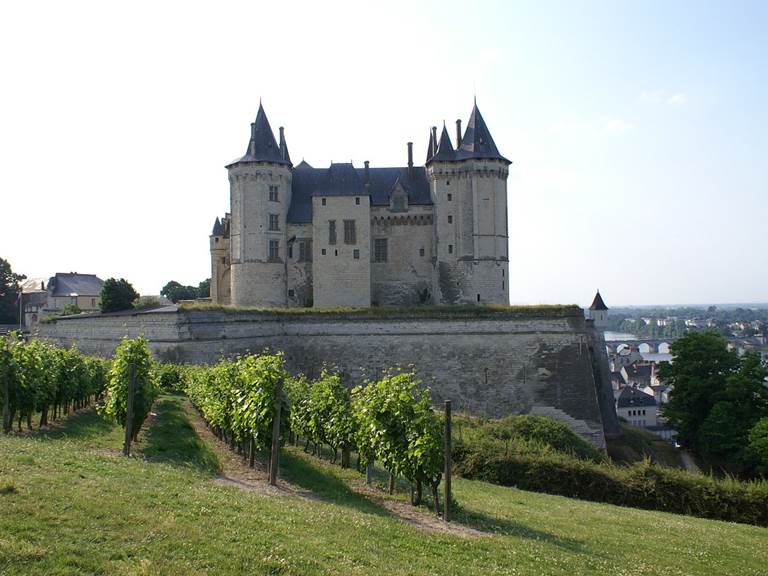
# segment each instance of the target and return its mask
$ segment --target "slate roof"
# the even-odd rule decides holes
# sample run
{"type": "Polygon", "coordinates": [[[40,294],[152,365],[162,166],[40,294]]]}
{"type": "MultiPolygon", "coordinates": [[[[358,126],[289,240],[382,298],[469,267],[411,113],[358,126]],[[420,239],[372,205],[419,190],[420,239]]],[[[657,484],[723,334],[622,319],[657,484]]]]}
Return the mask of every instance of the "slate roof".
{"type": "Polygon", "coordinates": [[[390,194],[398,180],[408,195],[408,205],[431,205],[432,201],[425,168],[414,166],[409,174],[408,167],[369,168],[369,186],[365,191],[365,170],[361,168],[354,168],[352,164],[333,164],[328,168],[313,168],[307,163],[303,161],[292,170],[292,201],[287,217],[289,223],[299,224],[312,222],[312,196],[333,194],[350,195],[370,195],[371,206],[388,206],[390,194]],[[332,187],[333,183],[338,183],[341,187],[335,191],[332,187]]]}
{"type": "Polygon", "coordinates": [[[427,163],[435,161],[460,161],[470,159],[491,159],[500,160],[508,164],[512,162],[501,155],[475,102],[463,137],[460,145],[454,152],[445,125],[435,155],[428,158],[427,163]],[[445,137],[447,146],[442,143],[445,137]]]}
{"type": "Polygon", "coordinates": [[[592,305],[590,306],[590,310],[608,310],[608,309],[603,300],[598,290],[594,298],[592,305]]]}
{"type": "Polygon", "coordinates": [[[255,122],[251,124],[251,136],[246,153],[245,155],[229,164],[229,166],[242,162],[267,162],[291,165],[290,159],[285,159],[283,155],[288,156],[284,140],[282,141],[284,152],[277,143],[263,107],[260,103],[255,122]]]}
{"type": "Polygon", "coordinates": [[[53,297],[58,297],[69,296],[73,294],[77,294],[81,296],[97,296],[100,294],[103,281],[96,276],[92,274],[62,273],[56,273],[56,275],[48,280],[47,287],[53,297]]]}
{"type": "Polygon", "coordinates": [[[617,400],[617,407],[620,408],[641,407],[656,406],[657,402],[653,396],[645,393],[638,389],[633,387],[625,387],[621,392],[617,400]]]}
{"type": "Polygon", "coordinates": [[[646,380],[650,381],[652,374],[652,365],[634,363],[624,367],[629,378],[633,378],[639,380],[646,380]]]}

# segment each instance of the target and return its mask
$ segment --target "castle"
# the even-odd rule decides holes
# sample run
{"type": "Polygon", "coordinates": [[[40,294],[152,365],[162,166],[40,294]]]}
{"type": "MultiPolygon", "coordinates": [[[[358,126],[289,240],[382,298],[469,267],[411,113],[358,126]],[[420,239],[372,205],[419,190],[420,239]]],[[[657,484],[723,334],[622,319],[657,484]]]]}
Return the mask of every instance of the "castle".
{"type": "Polygon", "coordinates": [[[408,142],[408,166],[376,168],[366,161],[361,169],[350,163],[333,163],[327,168],[314,168],[304,161],[293,166],[282,126],[277,141],[261,104],[253,124],[246,154],[228,165],[231,212],[216,220],[210,239],[211,265],[211,298],[214,303],[261,307],[408,306],[423,304],[508,303],[509,272],[508,259],[507,190],[509,160],[500,154],[475,102],[464,134],[457,119],[455,149],[445,125],[439,138],[435,127],[431,128],[425,166],[414,166],[412,143],[408,142]]]}

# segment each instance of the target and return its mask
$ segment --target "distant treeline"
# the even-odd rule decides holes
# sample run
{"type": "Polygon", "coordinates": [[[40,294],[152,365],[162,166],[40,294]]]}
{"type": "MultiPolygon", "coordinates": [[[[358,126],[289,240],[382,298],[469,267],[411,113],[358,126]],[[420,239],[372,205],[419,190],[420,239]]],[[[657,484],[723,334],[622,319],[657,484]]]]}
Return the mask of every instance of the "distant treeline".
{"type": "Polygon", "coordinates": [[[671,308],[665,307],[631,308],[614,308],[609,311],[608,329],[614,331],[628,332],[641,337],[679,337],[693,331],[704,330],[715,330],[727,336],[733,335],[734,330],[728,326],[736,322],[751,323],[759,320],[764,326],[755,328],[750,326],[736,332],[743,336],[752,336],[765,331],[768,324],[768,307],[754,308],[731,307],[727,308],[719,308],[715,306],[708,307],[687,307],[671,308]],[[694,319],[697,324],[685,323],[694,319]],[[664,321],[660,326],[658,320],[664,321]],[[647,323],[647,318],[652,321],[647,323]]]}

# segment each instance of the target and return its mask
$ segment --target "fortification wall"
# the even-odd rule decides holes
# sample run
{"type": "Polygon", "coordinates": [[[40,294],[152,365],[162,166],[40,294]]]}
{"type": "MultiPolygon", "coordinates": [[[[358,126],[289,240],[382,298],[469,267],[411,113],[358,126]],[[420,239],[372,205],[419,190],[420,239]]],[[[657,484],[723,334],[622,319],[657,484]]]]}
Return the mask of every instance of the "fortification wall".
{"type": "Polygon", "coordinates": [[[604,380],[593,375],[593,330],[587,325],[579,308],[573,307],[554,312],[509,313],[505,312],[407,313],[353,313],[339,314],[321,313],[198,311],[73,318],[42,326],[39,335],[68,345],[75,341],[83,352],[110,355],[121,337],[143,334],[149,339],[154,353],[162,360],[189,363],[213,363],[221,357],[268,349],[284,351],[289,369],[316,377],[324,363],[336,365],[349,386],[377,376],[390,366],[412,366],[430,388],[435,404],[451,398],[455,410],[495,418],[511,414],[532,413],[555,417],[601,448],[605,443],[599,397],[604,380]]]}

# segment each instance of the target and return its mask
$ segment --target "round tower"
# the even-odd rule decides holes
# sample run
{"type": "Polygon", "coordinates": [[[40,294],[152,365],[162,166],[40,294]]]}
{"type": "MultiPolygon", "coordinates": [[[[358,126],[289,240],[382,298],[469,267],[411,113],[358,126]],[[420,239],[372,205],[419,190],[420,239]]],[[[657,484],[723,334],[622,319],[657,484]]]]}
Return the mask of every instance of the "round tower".
{"type": "Polygon", "coordinates": [[[603,300],[598,289],[589,310],[589,318],[594,321],[594,325],[597,330],[604,331],[608,325],[608,309],[603,300]]]}
{"type": "Polygon", "coordinates": [[[280,146],[276,141],[261,103],[255,122],[251,124],[251,136],[246,155],[227,166],[229,174],[231,211],[230,244],[231,268],[231,303],[235,306],[281,307],[287,305],[285,268],[286,248],[286,219],[291,200],[292,166],[282,130],[280,146]]]}
{"type": "Polygon", "coordinates": [[[509,282],[508,234],[507,221],[507,182],[509,161],[500,154],[475,103],[465,132],[462,138],[460,121],[457,121],[457,149],[453,148],[445,125],[438,144],[434,128],[430,140],[430,150],[434,154],[427,160],[427,173],[431,183],[435,210],[435,239],[437,260],[436,291],[442,303],[509,304],[509,282]]]}

